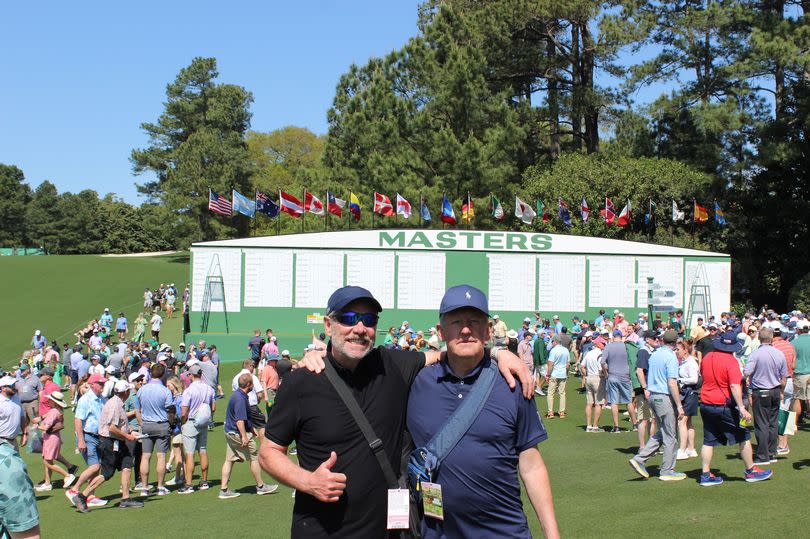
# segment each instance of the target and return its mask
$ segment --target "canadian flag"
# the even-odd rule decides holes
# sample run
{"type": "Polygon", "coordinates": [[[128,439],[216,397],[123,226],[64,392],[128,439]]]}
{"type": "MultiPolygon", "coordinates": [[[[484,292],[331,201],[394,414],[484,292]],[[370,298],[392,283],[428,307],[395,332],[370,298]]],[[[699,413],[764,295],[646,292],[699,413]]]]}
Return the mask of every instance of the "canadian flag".
{"type": "Polygon", "coordinates": [[[304,204],[304,208],[307,212],[322,216],[325,215],[325,211],[323,203],[316,197],[311,193],[305,190],[304,204]]]}
{"type": "Polygon", "coordinates": [[[384,216],[394,216],[395,214],[394,209],[388,196],[379,193],[375,191],[374,196],[374,206],[373,211],[384,216]]]}
{"type": "Polygon", "coordinates": [[[621,211],[618,218],[617,223],[620,226],[625,226],[629,225],[632,218],[632,213],[631,204],[629,199],[626,204],[621,211]]]}
{"type": "Polygon", "coordinates": [[[397,193],[396,201],[397,203],[396,214],[401,215],[407,219],[411,216],[411,204],[403,197],[397,193]]]}
{"type": "Polygon", "coordinates": [[[281,211],[287,213],[293,217],[302,217],[304,210],[301,201],[296,197],[287,193],[279,191],[281,211]]]}

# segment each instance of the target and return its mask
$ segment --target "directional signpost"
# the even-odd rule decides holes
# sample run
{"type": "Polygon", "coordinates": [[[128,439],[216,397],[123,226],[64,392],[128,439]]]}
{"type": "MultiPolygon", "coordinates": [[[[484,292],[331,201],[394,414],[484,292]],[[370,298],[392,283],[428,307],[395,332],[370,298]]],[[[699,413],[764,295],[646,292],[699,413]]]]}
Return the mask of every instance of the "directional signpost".
{"type": "MultiPolygon", "coordinates": [[[[674,298],[677,293],[673,290],[663,289],[661,283],[655,283],[653,277],[647,277],[647,282],[646,286],[647,294],[648,319],[651,324],[654,316],[654,312],[667,312],[674,311],[675,307],[669,304],[665,305],[663,298],[674,298]]],[[[628,287],[638,290],[644,289],[644,284],[627,285],[628,287]]]]}

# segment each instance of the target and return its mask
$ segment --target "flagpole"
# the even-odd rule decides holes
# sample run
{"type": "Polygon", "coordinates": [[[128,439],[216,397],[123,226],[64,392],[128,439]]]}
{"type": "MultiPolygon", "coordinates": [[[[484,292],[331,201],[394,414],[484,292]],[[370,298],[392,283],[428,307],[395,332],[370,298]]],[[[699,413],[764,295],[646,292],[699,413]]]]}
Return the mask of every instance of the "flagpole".
{"type": "Polygon", "coordinates": [[[696,200],[697,199],[693,198],[693,217],[691,225],[691,229],[690,233],[693,239],[694,239],[695,220],[696,206],[696,200]]]}
{"type": "Polygon", "coordinates": [[[329,192],[327,189],[327,197],[326,195],[327,204],[325,210],[326,210],[325,215],[325,231],[328,231],[329,217],[329,213],[330,213],[328,209],[329,205],[329,192]]]}
{"type": "Polygon", "coordinates": [[[376,198],[376,194],[373,195],[372,208],[372,212],[371,216],[372,222],[372,230],[375,229],[375,216],[374,218],[375,210],[376,198]]]}
{"type": "Polygon", "coordinates": [[[423,228],[422,208],[423,206],[423,197],[421,191],[420,193],[420,206],[419,210],[420,220],[420,229],[423,228]]]}
{"type": "Polygon", "coordinates": [[[302,206],[301,225],[301,233],[304,233],[304,224],[306,212],[306,193],[307,191],[305,187],[303,190],[302,202],[303,208],[302,206]]]}
{"type": "Polygon", "coordinates": [[[282,213],[281,210],[282,199],[281,198],[281,191],[279,188],[279,212],[277,216],[276,215],[277,223],[277,235],[280,235],[280,221],[281,217],[280,214],[282,213]]]}

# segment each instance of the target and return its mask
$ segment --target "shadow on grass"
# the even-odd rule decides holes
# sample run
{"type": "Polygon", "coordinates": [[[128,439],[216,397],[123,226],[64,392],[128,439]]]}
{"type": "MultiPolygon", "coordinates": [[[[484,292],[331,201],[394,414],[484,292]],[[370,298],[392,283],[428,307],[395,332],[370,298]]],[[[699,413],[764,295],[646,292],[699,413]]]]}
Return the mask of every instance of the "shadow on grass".
{"type": "Polygon", "coordinates": [[[805,459],[794,462],[792,465],[794,469],[799,470],[803,469],[804,468],[810,467],[810,459],[805,459]]]}
{"type": "Polygon", "coordinates": [[[169,263],[184,264],[186,265],[190,263],[190,253],[181,253],[177,254],[167,255],[161,258],[169,262],[169,263]]]}
{"type": "Polygon", "coordinates": [[[638,452],[639,448],[636,446],[632,447],[622,448],[614,448],[614,450],[623,454],[634,455],[638,452]]]}

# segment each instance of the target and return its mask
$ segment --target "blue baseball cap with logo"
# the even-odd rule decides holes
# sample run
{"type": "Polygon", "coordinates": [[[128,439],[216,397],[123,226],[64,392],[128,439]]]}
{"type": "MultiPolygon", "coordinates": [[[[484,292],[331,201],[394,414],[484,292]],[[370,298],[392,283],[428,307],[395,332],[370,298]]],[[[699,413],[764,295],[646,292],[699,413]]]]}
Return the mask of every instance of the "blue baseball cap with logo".
{"type": "Polygon", "coordinates": [[[486,296],[481,290],[469,285],[460,285],[449,288],[445,293],[440,305],[440,315],[442,315],[461,308],[473,308],[479,310],[489,317],[488,306],[488,301],[486,296]]]}
{"type": "Polygon", "coordinates": [[[356,286],[346,286],[336,290],[330,297],[327,303],[327,312],[330,313],[340,311],[354,301],[361,299],[369,300],[374,306],[379,313],[383,310],[380,304],[368,290],[364,288],[356,286]]]}

